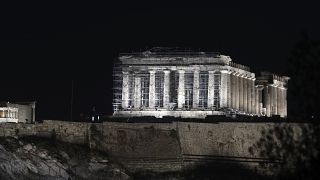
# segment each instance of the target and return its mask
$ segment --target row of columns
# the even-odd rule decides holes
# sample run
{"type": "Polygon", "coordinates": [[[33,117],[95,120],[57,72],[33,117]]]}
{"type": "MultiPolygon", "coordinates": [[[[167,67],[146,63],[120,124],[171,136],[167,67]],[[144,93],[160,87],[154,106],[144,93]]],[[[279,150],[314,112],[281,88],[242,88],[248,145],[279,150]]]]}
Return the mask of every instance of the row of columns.
{"type": "Polygon", "coordinates": [[[255,86],[255,78],[251,77],[248,77],[242,74],[238,73],[233,73],[230,75],[231,81],[231,102],[229,107],[233,109],[251,114],[258,114],[258,112],[257,105],[258,107],[257,98],[257,90],[255,86]]]}
{"type": "MultiPolygon", "coordinates": [[[[286,116],[287,112],[286,103],[286,89],[273,86],[268,86],[264,87],[264,101],[262,98],[263,88],[255,87],[255,78],[245,76],[244,74],[236,73],[232,73],[226,70],[221,70],[220,99],[220,107],[228,107],[243,112],[251,114],[262,114],[263,108],[263,101],[265,104],[266,114],[267,116],[276,115],[286,116]]],[[[185,70],[178,70],[179,75],[178,92],[177,94],[178,98],[177,104],[179,108],[183,108],[185,101],[185,70]]],[[[170,71],[165,69],[164,74],[163,108],[168,108],[170,101],[170,71]]],[[[195,69],[193,79],[193,108],[198,108],[199,104],[199,91],[200,71],[195,69]]],[[[122,102],[122,108],[128,108],[129,90],[129,72],[123,72],[122,102]]],[[[149,71],[150,75],[149,88],[149,108],[155,108],[155,87],[156,71],[149,71]]],[[[208,108],[214,107],[214,75],[215,71],[208,71],[208,108]]],[[[134,107],[141,107],[141,77],[135,77],[134,80],[135,84],[134,89],[134,107]]]]}
{"type": "Polygon", "coordinates": [[[275,115],[279,115],[282,117],[286,117],[287,115],[287,89],[283,87],[271,84],[264,86],[264,99],[266,111],[266,115],[269,116],[275,115]]]}
{"type": "MultiPolygon", "coordinates": [[[[221,74],[219,96],[220,96],[219,101],[220,107],[230,107],[234,98],[234,94],[230,89],[234,87],[234,83],[230,76],[231,72],[226,70],[221,70],[220,72],[221,74]]],[[[178,108],[183,108],[185,101],[185,70],[179,70],[178,73],[179,73],[178,94],[178,103],[177,101],[178,108]]],[[[122,108],[128,108],[129,104],[129,80],[129,72],[123,72],[122,98],[122,108]]],[[[199,108],[199,91],[200,71],[195,69],[193,79],[193,108],[199,108]]],[[[209,108],[214,106],[215,89],[214,88],[214,76],[216,71],[208,71],[208,106],[209,108]]],[[[170,94],[169,96],[170,86],[170,71],[165,69],[164,74],[164,88],[163,103],[165,108],[168,108],[170,100],[170,94]]],[[[150,76],[149,85],[149,108],[155,108],[155,78],[156,71],[152,70],[153,71],[149,71],[150,76]]],[[[134,107],[141,107],[141,77],[134,77],[134,103],[134,107]]],[[[238,95],[237,97],[243,97],[238,95]]],[[[243,88],[240,89],[243,91],[243,88]]]]}
{"type": "Polygon", "coordinates": [[[17,119],[18,117],[18,110],[16,109],[11,109],[7,108],[5,109],[0,109],[0,118],[12,118],[17,119]]]}
{"type": "MultiPolygon", "coordinates": [[[[220,101],[220,107],[227,107],[228,93],[227,89],[230,88],[230,77],[228,76],[229,72],[227,71],[220,71],[221,73],[221,80],[220,101]]],[[[183,70],[179,70],[178,73],[179,73],[178,94],[178,108],[182,108],[184,107],[185,99],[185,71],[183,70]]],[[[196,70],[192,73],[194,73],[193,84],[193,108],[198,108],[199,106],[199,91],[200,71],[196,70]]],[[[213,107],[214,99],[214,75],[215,71],[208,71],[209,76],[208,77],[208,107],[213,107]]],[[[165,76],[164,81],[168,83],[169,84],[169,75],[165,76]]],[[[164,86],[164,92],[169,92],[169,85],[168,85],[166,91],[166,86],[164,86]]],[[[164,97],[168,96],[168,100],[169,98],[169,94],[164,93],[164,97]]],[[[168,75],[171,71],[165,71],[168,75]]],[[[228,96],[231,97],[231,94],[228,96]]],[[[166,107],[166,105],[163,106],[166,107]]]]}

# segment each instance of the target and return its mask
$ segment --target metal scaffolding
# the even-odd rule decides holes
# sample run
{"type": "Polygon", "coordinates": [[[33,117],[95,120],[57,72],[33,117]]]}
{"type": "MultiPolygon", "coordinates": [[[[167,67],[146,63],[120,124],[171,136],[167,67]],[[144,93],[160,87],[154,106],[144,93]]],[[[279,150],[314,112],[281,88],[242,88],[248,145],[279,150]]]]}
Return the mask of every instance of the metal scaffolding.
{"type": "Polygon", "coordinates": [[[185,108],[190,109],[192,107],[193,101],[193,84],[194,76],[193,72],[186,72],[185,75],[185,108]]]}
{"type": "Polygon", "coordinates": [[[135,81],[134,78],[135,78],[134,74],[130,73],[129,74],[128,91],[128,105],[129,109],[133,108],[134,107],[134,103],[135,87],[134,89],[135,85],[135,81]]]}
{"type": "Polygon", "coordinates": [[[113,69],[113,110],[114,112],[119,110],[121,109],[122,99],[122,77],[123,79],[122,68],[118,65],[120,64],[115,63],[113,69]]]}
{"type": "Polygon", "coordinates": [[[199,108],[207,108],[208,106],[208,85],[209,75],[207,71],[201,71],[199,75],[199,104],[199,108]]]}
{"type": "Polygon", "coordinates": [[[163,107],[164,88],[164,73],[159,71],[157,73],[156,71],[155,78],[155,107],[163,107]]]}
{"type": "Polygon", "coordinates": [[[214,108],[218,108],[220,107],[220,103],[221,89],[221,74],[220,72],[216,72],[214,75],[214,99],[213,106],[214,108]]]}
{"type": "Polygon", "coordinates": [[[148,72],[142,72],[141,74],[140,72],[141,82],[141,107],[144,108],[149,107],[149,90],[150,80],[150,76],[148,72]]]}

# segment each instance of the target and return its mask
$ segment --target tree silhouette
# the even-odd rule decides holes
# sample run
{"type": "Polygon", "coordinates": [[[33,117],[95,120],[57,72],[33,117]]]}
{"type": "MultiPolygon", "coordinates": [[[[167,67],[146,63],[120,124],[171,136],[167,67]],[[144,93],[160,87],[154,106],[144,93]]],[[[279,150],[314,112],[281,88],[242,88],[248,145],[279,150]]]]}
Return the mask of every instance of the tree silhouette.
{"type": "Polygon", "coordinates": [[[304,124],[283,123],[281,124],[275,124],[273,128],[264,130],[261,132],[262,136],[253,146],[248,149],[250,153],[261,157],[268,158],[272,162],[277,162],[275,163],[268,164],[261,163],[261,166],[275,175],[276,179],[320,179],[319,153],[320,143],[319,138],[320,128],[319,124],[310,124],[302,123],[304,124]]]}
{"type": "Polygon", "coordinates": [[[301,117],[320,117],[320,111],[318,111],[317,104],[320,100],[320,94],[319,96],[320,88],[320,41],[311,40],[306,33],[303,33],[302,38],[294,47],[291,53],[288,63],[288,73],[291,78],[289,82],[288,98],[289,100],[289,115],[301,117]]]}

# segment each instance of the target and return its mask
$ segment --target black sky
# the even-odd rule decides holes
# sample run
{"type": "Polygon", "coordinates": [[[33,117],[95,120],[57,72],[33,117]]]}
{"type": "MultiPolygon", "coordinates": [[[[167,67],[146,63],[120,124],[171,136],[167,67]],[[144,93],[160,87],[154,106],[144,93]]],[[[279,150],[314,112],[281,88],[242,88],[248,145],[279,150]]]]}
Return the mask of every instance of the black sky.
{"type": "Polygon", "coordinates": [[[255,71],[266,70],[282,74],[286,73],[286,63],[292,47],[300,38],[301,32],[307,32],[312,39],[319,39],[320,26],[319,21],[320,14],[318,10],[319,4],[297,3],[290,1],[284,1],[275,4],[251,3],[181,3],[165,2],[159,3],[147,1],[143,2],[130,2],[118,1],[103,4],[83,3],[66,3],[58,4],[50,3],[18,4],[2,5],[2,11],[0,44],[1,50],[1,71],[0,100],[8,101],[30,100],[34,99],[38,101],[38,117],[46,119],[68,119],[70,109],[71,79],[75,81],[75,118],[82,112],[87,113],[94,105],[99,112],[111,113],[112,91],[112,62],[119,52],[128,52],[158,46],[169,46],[217,51],[230,56],[235,62],[249,66],[255,71]]]}

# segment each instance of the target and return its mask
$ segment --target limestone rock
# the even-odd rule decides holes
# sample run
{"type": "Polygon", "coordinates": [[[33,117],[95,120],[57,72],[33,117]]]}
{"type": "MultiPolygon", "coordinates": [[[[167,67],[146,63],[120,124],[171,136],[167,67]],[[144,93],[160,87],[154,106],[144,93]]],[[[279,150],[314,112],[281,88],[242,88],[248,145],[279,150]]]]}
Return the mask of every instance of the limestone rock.
{"type": "Polygon", "coordinates": [[[29,151],[33,149],[33,146],[30,144],[26,144],[28,145],[23,146],[23,148],[25,151],[29,151]]]}
{"type": "Polygon", "coordinates": [[[75,145],[63,145],[55,144],[54,146],[50,145],[50,142],[42,142],[42,141],[33,143],[23,141],[25,140],[10,138],[0,139],[0,178],[2,180],[39,179],[69,179],[67,178],[76,179],[114,179],[125,180],[130,178],[118,165],[110,164],[106,157],[98,153],[91,153],[90,149],[86,150],[79,146],[72,147],[75,145]],[[1,142],[9,142],[2,145],[1,142]]]}

